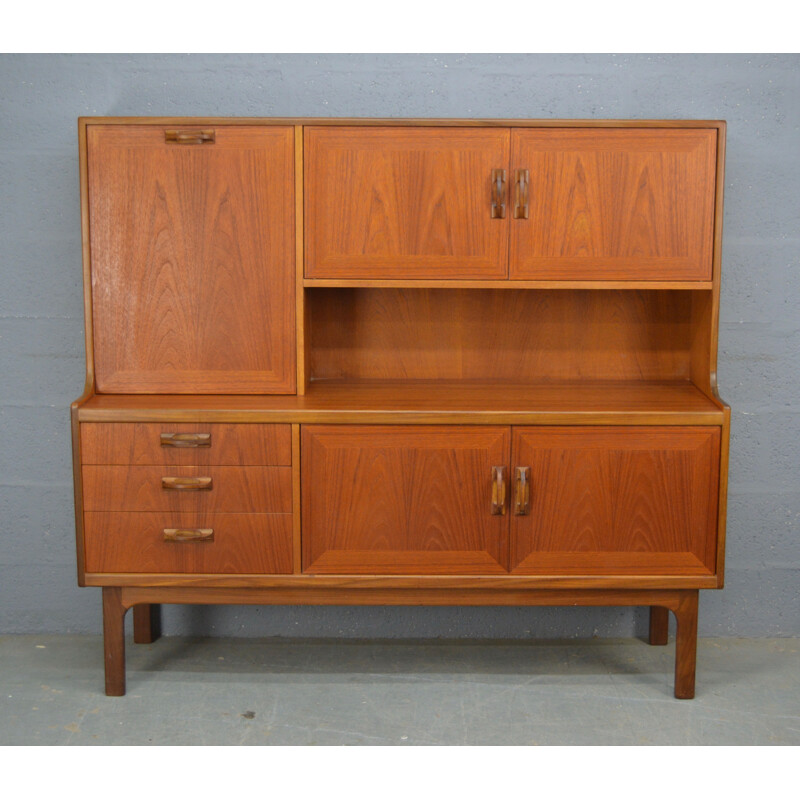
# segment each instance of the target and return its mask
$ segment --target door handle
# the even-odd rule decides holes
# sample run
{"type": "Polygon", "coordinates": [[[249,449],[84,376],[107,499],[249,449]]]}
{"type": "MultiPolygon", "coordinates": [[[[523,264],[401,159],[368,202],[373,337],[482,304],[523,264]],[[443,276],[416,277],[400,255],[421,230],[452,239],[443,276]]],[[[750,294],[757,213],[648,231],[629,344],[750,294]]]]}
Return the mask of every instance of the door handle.
{"type": "Polygon", "coordinates": [[[491,174],[492,188],[491,219],[504,219],[506,216],[505,191],[506,175],[506,170],[500,169],[494,169],[491,174]]]}
{"type": "Polygon", "coordinates": [[[515,488],[514,511],[515,515],[521,516],[528,515],[530,511],[530,467],[517,467],[515,470],[515,488]]]}
{"type": "Polygon", "coordinates": [[[215,144],[215,130],[211,129],[199,130],[181,130],[167,129],[165,132],[165,142],[172,144],[185,144],[189,145],[202,144],[215,144]]]}
{"type": "Polygon", "coordinates": [[[515,176],[516,196],[515,200],[514,219],[529,219],[529,170],[524,169],[522,170],[516,170],[515,176]]]}
{"type": "Polygon", "coordinates": [[[492,466],[492,486],[491,509],[491,515],[505,515],[506,511],[506,466],[492,466]]]}

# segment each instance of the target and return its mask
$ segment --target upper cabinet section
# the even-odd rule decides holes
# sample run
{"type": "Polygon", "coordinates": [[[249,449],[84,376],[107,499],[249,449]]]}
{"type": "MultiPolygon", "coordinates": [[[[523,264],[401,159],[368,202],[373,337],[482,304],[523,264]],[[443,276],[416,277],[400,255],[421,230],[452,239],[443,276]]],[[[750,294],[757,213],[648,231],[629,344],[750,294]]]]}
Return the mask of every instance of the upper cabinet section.
{"type": "Polygon", "coordinates": [[[184,130],[171,125],[89,125],[87,129],[89,218],[95,375],[97,391],[128,393],[295,393],[295,308],[294,129],[290,126],[193,126],[184,130]]]}
{"type": "Polygon", "coordinates": [[[711,280],[717,129],[598,129],[551,129],[515,129],[512,134],[512,174],[515,218],[511,224],[510,278],[530,280],[711,280]]]}
{"type": "Polygon", "coordinates": [[[510,129],[503,128],[392,127],[311,127],[305,128],[305,277],[323,279],[506,279],[508,275],[508,235],[507,174],[510,150],[510,129]]]}
{"type": "Polygon", "coordinates": [[[313,280],[391,280],[657,281],[672,282],[710,281],[712,277],[717,140],[718,128],[709,127],[425,127],[311,126],[305,128],[305,278],[313,280]]]}

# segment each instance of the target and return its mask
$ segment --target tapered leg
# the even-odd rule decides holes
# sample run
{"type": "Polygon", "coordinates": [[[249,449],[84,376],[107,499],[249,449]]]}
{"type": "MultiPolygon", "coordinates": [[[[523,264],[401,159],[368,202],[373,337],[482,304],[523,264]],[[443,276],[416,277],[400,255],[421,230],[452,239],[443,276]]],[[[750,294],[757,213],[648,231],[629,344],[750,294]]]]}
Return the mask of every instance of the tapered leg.
{"type": "Polygon", "coordinates": [[[695,695],[695,682],[698,618],[698,590],[691,590],[683,593],[678,605],[674,611],[677,623],[676,655],[675,668],[675,697],[681,699],[692,699],[695,695]]]}
{"type": "Polygon", "coordinates": [[[668,632],[669,612],[667,608],[658,606],[650,606],[649,641],[650,645],[666,645],[668,642],[668,632]]]}
{"type": "Polygon", "coordinates": [[[105,666],[105,691],[108,696],[123,696],[125,692],[125,657],[124,620],[126,609],[122,604],[122,590],[118,587],[104,587],[102,591],[103,603],[103,619],[105,666]]]}
{"type": "Polygon", "coordinates": [[[137,644],[148,644],[153,642],[159,638],[161,634],[161,606],[158,604],[141,604],[133,607],[133,616],[134,642],[137,644]]]}

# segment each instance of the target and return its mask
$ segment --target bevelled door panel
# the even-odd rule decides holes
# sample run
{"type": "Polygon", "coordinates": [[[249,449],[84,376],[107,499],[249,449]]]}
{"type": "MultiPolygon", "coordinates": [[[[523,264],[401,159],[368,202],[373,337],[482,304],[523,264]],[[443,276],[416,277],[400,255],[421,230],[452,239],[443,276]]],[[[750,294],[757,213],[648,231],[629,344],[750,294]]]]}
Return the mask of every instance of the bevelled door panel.
{"type": "Polygon", "coordinates": [[[552,129],[515,129],[512,134],[511,203],[510,277],[514,279],[647,280],[711,280],[712,258],[717,129],[610,129],[606,128],[552,129]]]}
{"type": "Polygon", "coordinates": [[[152,125],[89,125],[88,130],[89,205],[95,373],[99,392],[147,393],[295,393],[294,167],[293,128],[286,126],[192,126],[183,131],[152,125]]]}
{"type": "Polygon", "coordinates": [[[407,426],[302,426],[302,479],[303,571],[313,573],[422,574],[457,574],[506,573],[508,523],[500,477],[492,468],[508,464],[510,429],[504,427],[407,426]]]}
{"type": "Polygon", "coordinates": [[[386,127],[336,127],[307,127],[305,131],[305,276],[316,279],[506,279],[508,270],[507,179],[510,131],[503,128],[386,127]]]}
{"type": "Polygon", "coordinates": [[[720,429],[716,427],[546,427],[513,429],[510,563],[512,572],[555,575],[707,575],[715,572],[720,443],[720,429]]]}

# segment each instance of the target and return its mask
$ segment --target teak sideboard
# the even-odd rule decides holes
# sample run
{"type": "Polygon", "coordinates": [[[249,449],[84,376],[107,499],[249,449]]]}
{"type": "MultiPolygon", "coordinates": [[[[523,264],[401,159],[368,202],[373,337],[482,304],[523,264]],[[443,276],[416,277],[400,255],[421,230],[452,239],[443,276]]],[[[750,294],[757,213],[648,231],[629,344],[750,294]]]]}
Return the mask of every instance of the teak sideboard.
{"type": "Polygon", "coordinates": [[[650,121],[82,118],[79,123],[87,368],[86,392],[72,407],[79,584],[102,587],[107,694],[125,694],[124,616],[133,607],[136,643],[158,637],[160,603],[650,606],[650,643],[667,643],[669,610],[677,618],[675,696],[694,696],[698,589],[722,588],[730,409],[718,397],[716,379],[725,124],[719,121],[650,121]]]}

